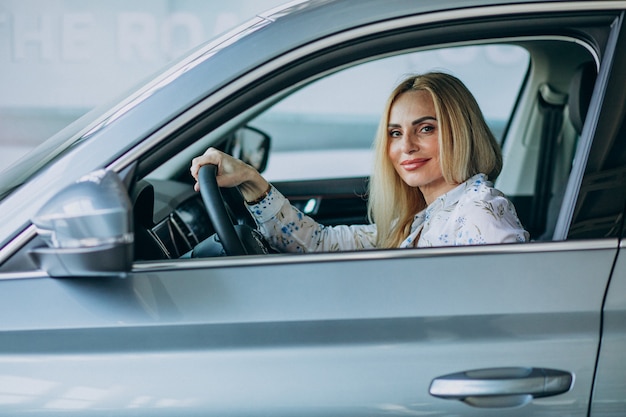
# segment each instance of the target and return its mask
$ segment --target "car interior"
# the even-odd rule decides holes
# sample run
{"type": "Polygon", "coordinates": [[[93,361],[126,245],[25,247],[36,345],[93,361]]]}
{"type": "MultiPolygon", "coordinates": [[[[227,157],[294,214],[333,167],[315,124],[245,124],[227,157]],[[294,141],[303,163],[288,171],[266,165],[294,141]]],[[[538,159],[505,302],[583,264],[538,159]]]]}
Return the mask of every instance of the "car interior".
{"type": "MultiPolygon", "coordinates": [[[[512,45],[525,49],[529,58],[510,114],[499,133],[504,157],[503,170],[495,185],[513,201],[520,219],[534,242],[564,239],[563,235],[555,236],[554,231],[564,190],[568,180],[597,72],[598,58],[591,53],[591,49],[574,40],[555,37],[534,37],[474,43],[481,46],[498,45],[512,45]]],[[[304,88],[313,89],[323,80],[338,76],[352,66],[362,66],[374,61],[384,61],[401,54],[439,51],[454,52],[454,47],[475,45],[444,44],[428,50],[403,50],[383,56],[373,56],[353,64],[329,69],[284,87],[208,132],[195,133],[190,145],[175,152],[175,156],[162,163],[151,163],[151,170],[132,189],[136,234],[136,260],[170,259],[189,256],[198,244],[211,238],[211,249],[204,252],[203,256],[217,256],[226,254],[221,247],[201,196],[192,189],[193,181],[188,171],[190,160],[212,145],[232,154],[235,150],[235,143],[243,136],[256,136],[273,145],[275,133],[270,125],[263,123],[265,114],[304,88]]],[[[316,171],[320,178],[280,179],[270,180],[295,206],[325,225],[367,223],[367,175],[362,174],[328,177],[316,171]]],[[[236,190],[221,190],[233,223],[254,226],[236,190]]],[[[296,145],[304,155],[317,145],[309,139],[296,145]]],[[[268,146],[270,164],[280,151],[280,147],[268,146]]],[[[365,137],[359,152],[369,152],[371,137],[365,137]]],[[[321,119],[318,131],[313,117],[311,133],[326,132],[321,119]]],[[[343,127],[363,135],[354,124],[343,127]]],[[[369,123],[374,130],[377,119],[370,119],[369,123]]],[[[268,155],[259,170],[265,169],[268,155]]],[[[323,171],[324,164],[318,164],[316,169],[323,171]]],[[[287,177],[291,167],[283,167],[287,177]]],[[[320,158],[314,152],[310,158],[320,158]]],[[[349,94],[346,90],[336,94],[349,94]]]]}

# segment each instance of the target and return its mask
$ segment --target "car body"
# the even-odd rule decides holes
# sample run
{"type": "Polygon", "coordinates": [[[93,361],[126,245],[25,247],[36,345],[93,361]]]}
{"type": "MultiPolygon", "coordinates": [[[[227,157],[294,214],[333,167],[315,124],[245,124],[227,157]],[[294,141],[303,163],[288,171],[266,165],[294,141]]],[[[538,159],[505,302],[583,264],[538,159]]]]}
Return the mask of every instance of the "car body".
{"type": "MultiPolygon", "coordinates": [[[[311,415],[617,416],[626,413],[626,320],[626,265],[622,251],[626,186],[626,82],[625,1],[497,1],[322,0],[293,2],[267,13],[197,49],[112,107],[95,110],[56,135],[3,173],[0,188],[0,414],[5,415],[245,415],[311,415]],[[347,71],[380,62],[386,69],[395,57],[417,56],[405,62],[423,63],[432,51],[454,54],[466,47],[490,48],[502,46],[523,49],[525,58],[500,135],[505,165],[496,185],[510,197],[534,240],[519,244],[330,253],[187,257],[188,252],[215,232],[189,174],[190,160],[211,145],[231,150],[234,138],[248,130],[272,139],[271,111],[287,99],[336,76],[328,106],[358,108],[358,103],[341,104],[358,89],[373,90],[376,80],[344,88],[347,71]]],[[[314,134],[295,147],[304,159],[286,150],[271,181],[296,205],[325,224],[352,224],[366,221],[366,175],[359,169],[323,174],[325,160],[331,168],[351,158],[367,160],[367,145],[336,145],[348,133],[359,136],[360,121],[318,119],[313,118],[306,133],[299,118],[273,125],[287,127],[286,138],[314,134]],[[290,172],[307,163],[320,173],[289,180],[290,172]],[[321,126],[343,126],[339,138],[323,138],[321,126]]],[[[492,99],[505,91],[483,73],[482,84],[493,84],[492,99]]],[[[281,149],[270,149],[268,174],[281,149]]]]}

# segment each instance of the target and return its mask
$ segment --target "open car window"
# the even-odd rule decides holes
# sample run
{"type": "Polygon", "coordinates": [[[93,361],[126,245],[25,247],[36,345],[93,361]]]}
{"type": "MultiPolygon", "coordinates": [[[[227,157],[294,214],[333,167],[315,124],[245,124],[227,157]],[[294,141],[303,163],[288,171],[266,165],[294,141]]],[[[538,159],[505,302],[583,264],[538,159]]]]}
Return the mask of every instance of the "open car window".
{"type": "MultiPolygon", "coordinates": [[[[172,257],[177,258],[210,236],[214,231],[191,187],[188,167],[192,158],[201,154],[208,146],[217,146],[228,152],[237,151],[229,143],[246,132],[257,132],[269,139],[270,146],[267,166],[262,173],[293,205],[325,226],[367,224],[367,181],[372,168],[372,144],[386,99],[396,84],[408,75],[434,71],[447,72],[460,78],[475,96],[488,123],[503,150],[504,168],[495,185],[514,203],[519,218],[533,240],[551,240],[559,208],[561,191],[569,176],[579,132],[573,132],[565,104],[570,82],[581,63],[593,63],[593,58],[585,48],[573,42],[544,38],[492,42],[445,45],[426,50],[402,51],[361,60],[351,64],[323,70],[304,79],[296,79],[271,95],[257,97],[252,106],[242,109],[156,170],[147,178],[155,187],[156,202],[153,231],[164,243],[172,257]],[[541,93],[560,99],[561,130],[568,132],[548,161],[540,150],[545,117],[539,106],[541,93]],[[170,238],[172,230],[190,229],[188,241],[181,244],[170,238]],[[550,56],[557,49],[565,52],[558,67],[550,56]],[[172,188],[171,179],[184,183],[172,188]],[[547,174],[541,166],[555,166],[547,174]],[[545,182],[551,187],[537,188],[545,182]],[[171,193],[178,186],[181,191],[171,193]]],[[[236,222],[241,224],[243,215],[239,209],[236,222]]]]}

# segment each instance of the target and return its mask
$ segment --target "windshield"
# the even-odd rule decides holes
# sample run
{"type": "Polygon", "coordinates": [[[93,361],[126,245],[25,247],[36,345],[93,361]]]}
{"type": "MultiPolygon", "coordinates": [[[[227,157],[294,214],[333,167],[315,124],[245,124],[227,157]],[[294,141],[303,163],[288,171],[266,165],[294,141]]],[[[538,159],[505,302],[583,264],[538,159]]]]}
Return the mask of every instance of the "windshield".
{"type": "Polygon", "coordinates": [[[77,133],[95,119],[95,116],[101,112],[94,110],[71,124],[49,139],[29,152],[7,168],[1,172],[2,178],[0,185],[0,199],[4,199],[12,190],[16,188],[62,153],[69,147],[76,137],[77,133]]]}

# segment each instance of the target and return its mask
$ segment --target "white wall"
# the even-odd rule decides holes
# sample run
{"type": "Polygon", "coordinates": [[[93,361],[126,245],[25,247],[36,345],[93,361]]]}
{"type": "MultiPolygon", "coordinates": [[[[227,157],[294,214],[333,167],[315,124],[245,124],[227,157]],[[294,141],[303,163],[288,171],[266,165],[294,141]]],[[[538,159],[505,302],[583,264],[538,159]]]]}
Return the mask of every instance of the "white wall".
{"type": "Polygon", "coordinates": [[[41,142],[90,109],[118,95],[194,46],[249,19],[257,13],[284,3],[283,0],[0,0],[0,167],[5,166],[29,149],[41,142]]]}

